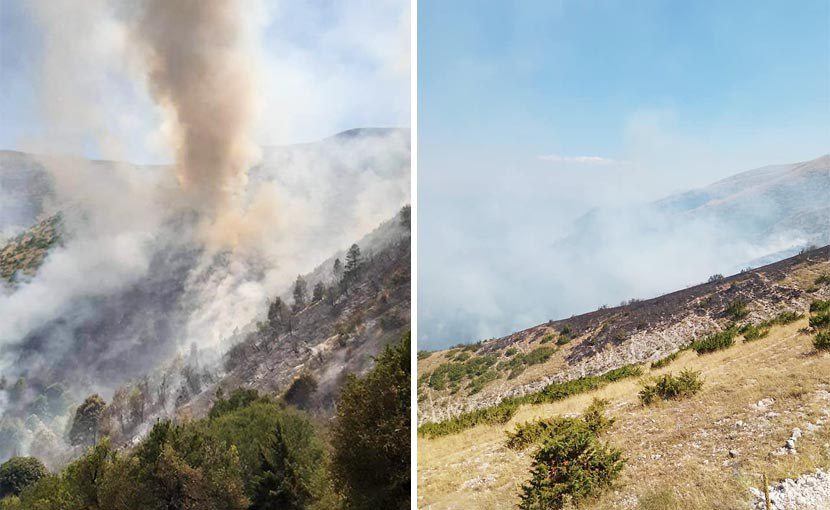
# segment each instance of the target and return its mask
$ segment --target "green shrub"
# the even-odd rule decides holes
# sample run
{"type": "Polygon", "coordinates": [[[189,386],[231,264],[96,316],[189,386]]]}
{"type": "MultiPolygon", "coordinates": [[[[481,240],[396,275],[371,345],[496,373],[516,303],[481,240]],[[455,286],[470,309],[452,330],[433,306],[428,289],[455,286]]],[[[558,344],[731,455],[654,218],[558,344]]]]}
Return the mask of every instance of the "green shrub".
{"type": "Polygon", "coordinates": [[[811,314],[809,321],[809,327],[817,329],[826,328],[830,326],[830,311],[823,311],[811,314]]]}
{"type": "Polygon", "coordinates": [[[826,273],[824,273],[816,278],[814,282],[815,284],[816,285],[820,285],[830,283],[830,274],[826,273]]]}
{"type": "Polygon", "coordinates": [[[515,379],[516,378],[524,372],[526,367],[524,365],[520,365],[512,368],[507,378],[509,380],[515,379]]]}
{"type": "Polygon", "coordinates": [[[432,351],[420,350],[422,351],[418,351],[417,356],[418,360],[421,360],[426,359],[432,355],[433,353],[432,351]]]}
{"type": "Polygon", "coordinates": [[[517,348],[513,347],[507,349],[503,354],[507,357],[511,357],[517,354],[519,351],[517,348]]]}
{"type": "Polygon", "coordinates": [[[816,300],[810,303],[809,311],[812,313],[824,312],[830,310],[830,300],[816,300]]]}
{"type": "Polygon", "coordinates": [[[789,324],[798,320],[802,318],[803,314],[798,313],[794,311],[785,311],[780,313],[776,316],[763,324],[774,325],[784,325],[789,324]]]}
{"type": "Polygon", "coordinates": [[[13,457],[0,466],[0,498],[12,495],[17,496],[27,487],[33,484],[49,474],[42,462],[33,457],[13,457]]]}
{"type": "Polygon", "coordinates": [[[690,396],[695,394],[702,388],[703,382],[700,372],[686,369],[677,376],[670,374],[663,374],[654,379],[651,384],[645,383],[639,393],[640,400],[644,405],[648,405],[654,402],[658,399],[667,400],[676,399],[690,396]]]}
{"type": "Polygon", "coordinates": [[[747,317],[750,312],[747,307],[747,303],[742,300],[736,300],[731,302],[730,302],[726,308],[726,313],[734,320],[741,320],[747,317]]]}
{"type": "Polygon", "coordinates": [[[816,350],[823,351],[830,351],[830,332],[826,331],[817,333],[813,340],[813,344],[816,350]]]}
{"type": "Polygon", "coordinates": [[[532,365],[544,363],[557,351],[553,348],[549,347],[539,347],[535,349],[524,355],[524,360],[527,365],[532,365]]]}
{"type": "Polygon", "coordinates": [[[600,442],[596,436],[589,431],[581,431],[570,434],[559,435],[547,440],[535,455],[531,469],[531,479],[521,488],[519,508],[523,510],[543,510],[564,508],[569,504],[578,505],[583,501],[596,495],[610,486],[623,469],[624,460],[620,451],[600,442]]]}
{"type": "Polygon", "coordinates": [[[600,435],[606,432],[614,423],[614,419],[605,416],[605,411],[609,402],[595,397],[579,418],[555,416],[554,417],[527,422],[517,425],[514,431],[507,431],[506,447],[516,450],[522,450],[532,445],[539,445],[551,438],[558,435],[574,433],[580,431],[588,431],[596,435],[600,435]]]}
{"type": "Polygon", "coordinates": [[[749,342],[762,338],[766,337],[769,333],[770,329],[761,325],[748,325],[741,328],[740,332],[744,335],[744,341],[749,342]]]}
{"type": "Polygon", "coordinates": [[[680,351],[677,351],[665,357],[651,363],[651,369],[657,369],[665,367],[675,360],[676,360],[680,353],[680,351]]]}
{"type": "Polygon", "coordinates": [[[697,340],[691,344],[691,348],[699,354],[704,354],[731,347],[734,343],[734,339],[737,333],[736,329],[731,327],[721,332],[716,333],[697,340]]]}
{"type": "Polygon", "coordinates": [[[588,376],[559,383],[552,383],[539,391],[522,396],[506,398],[496,405],[463,413],[443,421],[423,424],[418,429],[418,434],[431,438],[454,434],[479,425],[495,425],[507,423],[513,416],[520,406],[526,404],[538,404],[558,401],[573,395],[598,389],[610,383],[632,377],[639,377],[642,373],[642,369],[636,365],[627,365],[598,376],[588,376]]]}
{"type": "Polygon", "coordinates": [[[567,344],[571,342],[571,338],[570,337],[565,335],[562,335],[557,338],[556,343],[557,346],[562,346],[567,344]]]}
{"type": "Polygon", "coordinates": [[[497,360],[495,355],[475,356],[469,357],[469,353],[461,352],[470,358],[459,362],[449,362],[439,365],[431,374],[428,383],[430,387],[436,390],[440,390],[444,389],[449,385],[480,376],[486,372],[492,366],[496,364],[497,360]]]}
{"type": "Polygon", "coordinates": [[[551,342],[554,338],[554,335],[549,333],[545,335],[544,335],[539,343],[544,344],[551,342]]]}

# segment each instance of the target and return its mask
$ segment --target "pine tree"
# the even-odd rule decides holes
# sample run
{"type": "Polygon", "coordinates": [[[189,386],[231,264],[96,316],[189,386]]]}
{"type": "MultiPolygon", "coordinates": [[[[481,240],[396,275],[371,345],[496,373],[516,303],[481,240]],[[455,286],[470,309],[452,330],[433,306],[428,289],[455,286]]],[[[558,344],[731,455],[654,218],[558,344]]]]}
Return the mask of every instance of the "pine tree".
{"type": "Polygon", "coordinates": [[[321,282],[319,282],[314,285],[312,301],[315,302],[321,301],[323,299],[325,292],[325,285],[321,282]]]}
{"type": "Polygon", "coordinates": [[[293,293],[294,297],[294,305],[296,309],[300,309],[305,306],[307,298],[307,285],[305,281],[299,274],[294,285],[294,289],[293,293]]]}
{"type": "Polygon", "coordinates": [[[105,401],[98,394],[93,394],[86,398],[84,402],[77,408],[75,414],[69,434],[70,443],[73,445],[84,445],[89,446],[94,445],[98,437],[98,433],[101,415],[106,407],[105,401]]]}
{"type": "Polygon", "coordinates": [[[333,265],[333,275],[335,283],[339,283],[343,276],[343,266],[339,258],[336,258],[333,265]]]}

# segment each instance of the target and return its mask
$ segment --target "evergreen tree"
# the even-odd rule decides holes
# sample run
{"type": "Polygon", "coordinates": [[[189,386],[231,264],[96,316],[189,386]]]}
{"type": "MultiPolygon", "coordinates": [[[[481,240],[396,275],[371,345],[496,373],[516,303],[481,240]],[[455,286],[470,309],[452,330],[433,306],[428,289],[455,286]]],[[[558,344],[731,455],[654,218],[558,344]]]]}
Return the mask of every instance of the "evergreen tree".
{"type": "Polygon", "coordinates": [[[101,417],[106,407],[105,401],[98,394],[93,394],[88,397],[76,410],[69,434],[70,443],[73,445],[84,445],[89,446],[94,445],[98,437],[99,426],[101,417]]]}
{"type": "Polygon", "coordinates": [[[321,282],[317,282],[313,289],[313,294],[312,301],[315,302],[321,301],[323,299],[325,292],[325,285],[321,282]]]}
{"type": "Polygon", "coordinates": [[[276,332],[288,331],[290,334],[293,330],[292,317],[291,309],[283,302],[281,298],[276,297],[273,302],[269,305],[268,316],[268,324],[271,329],[276,332]]]}
{"type": "Polygon", "coordinates": [[[345,291],[348,289],[357,276],[361,266],[362,261],[360,248],[357,244],[353,244],[349,249],[346,256],[346,263],[344,268],[343,277],[341,280],[341,285],[345,291]]]}
{"type": "Polygon", "coordinates": [[[343,388],[332,433],[333,453],[333,474],[342,487],[350,509],[408,509],[410,505],[409,497],[410,477],[410,338],[408,332],[398,345],[389,347],[377,358],[375,366],[364,378],[350,376],[343,388]]]}
{"type": "Polygon", "coordinates": [[[294,285],[293,295],[294,297],[294,304],[295,308],[299,309],[305,306],[307,299],[307,285],[305,281],[299,274],[294,285]]]}
{"type": "Polygon", "coordinates": [[[411,205],[406,205],[402,207],[399,213],[399,221],[402,226],[407,230],[411,229],[411,205]]]}
{"type": "Polygon", "coordinates": [[[339,283],[343,276],[343,266],[339,258],[336,258],[334,262],[332,272],[334,279],[335,283],[339,283]]]}
{"type": "Polygon", "coordinates": [[[324,451],[316,437],[313,425],[300,413],[285,413],[277,423],[271,441],[261,449],[261,474],[256,478],[251,510],[303,510],[321,497],[325,487],[324,451]]]}

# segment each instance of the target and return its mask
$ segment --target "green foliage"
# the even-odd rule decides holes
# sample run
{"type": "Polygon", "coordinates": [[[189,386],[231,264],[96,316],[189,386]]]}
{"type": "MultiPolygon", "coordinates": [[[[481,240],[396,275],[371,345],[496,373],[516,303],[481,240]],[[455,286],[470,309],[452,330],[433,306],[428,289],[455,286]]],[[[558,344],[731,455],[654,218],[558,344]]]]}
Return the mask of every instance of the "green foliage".
{"type": "Polygon", "coordinates": [[[817,333],[813,340],[813,344],[816,350],[823,351],[830,351],[830,332],[826,331],[821,332],[817,333]]]}
{"type": "Polygon", "coordinates": [[[332,467],[334,478],[342,489],[349,509],[408,509],[410,489],[410,337],[408,332],[401,342],[386,349],[377,359],[374,367],[365,377],[350,376],[343,388],[332,433],[333,458],[332,467]]]}
{"type": "Polygon", "coordinates": [[[631,377],[636,377],[642,375],[642,369],[635,365],[628,365],[597,376],[589,376],[559,383],[552,383],[539,391],[522,396],[506,398],[496,405],[467,412],[440,422],[428,423],[421,425],[418,430],[419,434],[431,438],[454,434],[478,425],[494,425],[507,423],[513,416],[520,406],[526,404],[539,404],[561,400],[573,395],[598,389],[612,382],[631,377]]]}
{"type": "Polygon", "coordinates": [[[745,342],[750,342],[765,337],[769,334],[770,330],[769,328],[762,324],[758,325],[746,325],[740,328],[739,332],[743,334],[745,342]]]}
{"type": "Polygon", "coordinates": [[[690,396],[695,394],[702,388],[703,382],[700,372],[687,369],[680,372],[678,376],[670,374],[663,374],[654,379],[652,383],[645,383],[639,393],[640,400],[644,405],[648,405],[656,401],[658,398],[664,400],[676,399],[690,396]]]}
{"type": "Polygon", "coordinates": [[[302,510],[323,499],[328,490],[328,482],[325,469],[325,451],[316,436],[313,425],[305,417],[298,413],[286,413],[277,421],[275,429],[268,443],[261,447],[261,459],[259,471],[254,481],[251,510],[302,510]]]}
{"type": "Polygon", "coordinates": [[[433,353],[432,351],[428,351],[422,350],[417,353],[418,360],[421,360],[426,359],[432,355],[433,353]]]}
{"type": "Polygon", "coordinates": [[[216,399],[209,413],[209,418],[213,419],[230,412],[244,408],[265,397],[260,397],[258,391],[253,389],[244,389],[240,388],[233,391],[228,398],[224,398],[224,393],[220,386],[217,392],[216,399]]]}
{"type": "Polygon", "coordinates": [[[721,332],[716,333],[694,341],[690,347],[699,354],[703,354],[713,352],[731,347],[737,334],[737,331],[733,326],[721,332]]]}
{"type": "Polygon", "coordinates": [[[811,328],[820,329],[830,327],[830,310],[824,310],[812,313],[809,319],[809,325],[811,328]]]}
{"type": "Polygon", "coordinates": [[[0,466],[0,498],[12,495],[19,495],[27,487],[33,484],[42,478],[48,475],[46,467],[37,459],[33,457],[13,457],[0,466]]]}
{"type": "Polygon", "coordinates": [[[780,313],[776,316],[762,324],[769,325],[784,325],[789,324],[798,320],[802,318],[803,314],[798,313],[794,311],[785,311],[780,313]]]}
{"type": "Polygon", "coordinates": [[[651,369],[657,369],[662,368],[668,366],[672,362],[679,356],[681,351],[677,351],[665,357],[651,363],[651,369]]]}
{"type": "Polygon", "coordinates": [[[458,383],[465,379],[471,379],[482,375],[498,361],[496,355],[476,356],[470,356],[468,352],[463,352],[456,354],[454,359],[461,361],[451,361],[440,365],[434,370],[430,376],[428,384],[432,389],[439,390],[445,389],[447,384],[458,383]]]}
{"type": "Polygon", "coordinates": [[[556,349],[549,347],[539,347],[535,349],[524,355],[524,362],[528,365],[532,365],[544,363],[546,361],[556,352],[556,349]]]}
{"type": "Polygon", "coordinates": [[[518,349],[514,347],[509,347],[503,354],[507,357],[511,357],[517,354],[519,351],[518,349]]]}
{"type": "Polygon", "coordinates": [[[818,313],[823,312],[830,311],[830,300],[816,300],[811,302],[809,309],[810,313],[818,313]]]}
{"type": "Polygon", "coordinates": [[[602,435],[613,425],[614,420],[605,416],[605,411],[608,404],[607,400],[594,398],[592,402],[585,410],[580,418],[555,416],[550,418],[519,424],[513,432],[508,431],[506,445],[510,448],[516,450],[523,450],[532,445],[539,445],[556,436],[586,431],[596,435],[602,435]]]}
{"type": "Polygon", "coordinates": [[[136,481],[140,490],[135,499],[144,504],[143,508],[171,508],[167,502],[176,502],[172,508],[199,508],[228,510],[247,509],[248,501],[244,493],[239,458],[236,448],[228,446],[196,425],[177,425],[166,420],[157,423],[133,454],[134,461],[127,466],[128,479],[136,481]]]}
{"type": "Polygon", "coordinates": [[[824,273],[816,278],[814,282],[816,286],[817,285],[827,284],[830,283],[830,274],[826,273],[824,273]]]}
{"type": "Polygon", "coordinates": [[[556,341],[556,345],[558,346],[562,346],[567,344],[571,342],[571,338],[563,333],[563,334],[558,337],[556,341]]]}
{"type": "Polygon", "coordinates": [[[608,488],[619,475],[623,468],[624,462],[621,452],[599,441],[596,435],[586,430],[555,436],[546,441],[535,455],[531,469],[531,479],[521,488],[519,508],[523,510],[545,510],[566,508],[569,504],[576,505],[608,488]]]}
{"type": "Polygon", "coordinates": [[[98,394],[93,394],[86,398],[84,401],[76,410],[69,434],[69,440],[72,445],[85,445],[89,446],[94,445],[98,437],[101,416],[106,406],[105,402],[98,394]]]}
{"type": "Polygon", "coordinates": [[[727,315],[734,320],[741,320],[747,317],[750,312],[747,307],[747,303],[742,300],[734,300],[727,305],[726,310],[727,315]]]}

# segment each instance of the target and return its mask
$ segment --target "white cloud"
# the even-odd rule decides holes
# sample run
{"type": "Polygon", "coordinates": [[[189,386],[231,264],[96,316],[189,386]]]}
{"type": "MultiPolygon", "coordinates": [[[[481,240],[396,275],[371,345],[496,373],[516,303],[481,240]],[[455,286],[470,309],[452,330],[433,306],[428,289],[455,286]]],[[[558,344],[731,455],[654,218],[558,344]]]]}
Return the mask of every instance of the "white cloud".
{"type": "Polygon", "coordinates": [[[619,163],[616,160],[598,156],[565,156],[554,154],[544,155],[538,156],[538,160],[556,163],[570,163],[596,165],[606,165],[619,163]]]}

